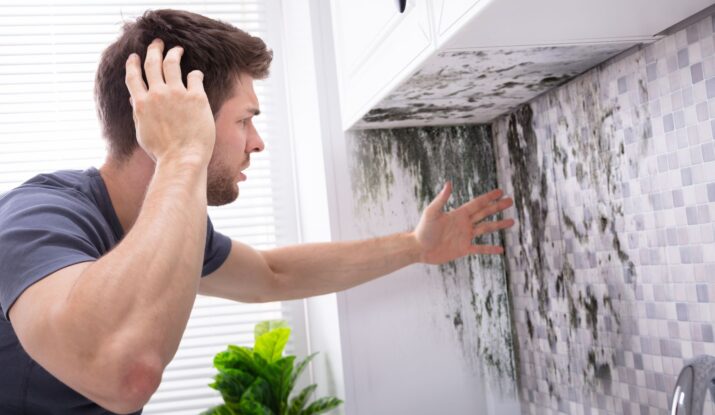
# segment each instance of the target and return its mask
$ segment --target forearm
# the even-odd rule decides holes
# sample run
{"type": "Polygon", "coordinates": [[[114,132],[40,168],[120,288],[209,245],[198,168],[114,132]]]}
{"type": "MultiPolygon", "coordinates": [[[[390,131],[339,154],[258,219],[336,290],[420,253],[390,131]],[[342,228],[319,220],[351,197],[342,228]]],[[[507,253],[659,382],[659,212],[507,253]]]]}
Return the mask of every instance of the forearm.
{"type": "Polygon", "coordinates": [[[188,319],[198,288],[206,235],[206,165],[166,160],[158,163],[138,217],[132,228],[114,249],[83,271],[68,296],[64,314],[69,317],[62,321],[68,337],[77,339],[77,353],[86,352],[89,357],[99,352],[135,353],[142,351],[157,359],[163,368],[173,357],[188,319]]]}
{"type": "Polygon", "coordinates": [[[419,261],[420,257],[419,245],[412,233],[400,233],[387,236],[359,241],[305,244],[279,248],[262,253],[275,276],[279,299],[300,298],[344,290],[382,276],[419,261]]]}

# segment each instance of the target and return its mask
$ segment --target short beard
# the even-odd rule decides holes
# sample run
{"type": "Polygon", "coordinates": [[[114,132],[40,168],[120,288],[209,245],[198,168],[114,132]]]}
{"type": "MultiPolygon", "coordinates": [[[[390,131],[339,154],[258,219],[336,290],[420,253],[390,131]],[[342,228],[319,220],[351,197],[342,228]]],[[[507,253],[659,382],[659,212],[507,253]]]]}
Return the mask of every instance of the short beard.
{"type": "Polygon", "coordinates": [[[211,162],[208,167],[207,178],[207,201],[209,206],[219,206],[231,203],[237,199],[238,195],[238,187],[234,180],[229,168],[219,163],[211,162]]]}

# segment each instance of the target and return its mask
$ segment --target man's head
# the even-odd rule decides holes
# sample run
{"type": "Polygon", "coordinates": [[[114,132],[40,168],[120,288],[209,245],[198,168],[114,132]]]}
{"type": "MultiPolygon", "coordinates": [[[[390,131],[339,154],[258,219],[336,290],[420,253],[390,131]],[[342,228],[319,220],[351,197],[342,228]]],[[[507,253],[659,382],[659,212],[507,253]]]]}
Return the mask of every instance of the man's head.
{"type": "Polygon", "coordinates": [[[185,83],[187,74],[196,68],[204,73],[204,86],[217,126],[217,138],[214,152],[209,169],[209,204],[216,205],[228,203],[235,199],[238,191],[234,177],[238,178],[238,168],[244,168],[248,161],[248,153],[263,150],[263,144],[252,125],[250,118],[236,119],[248,109],[259,110],[252,84],[253,80],[267,77],[272,55],[262,40],[228,24],[186,11],[168,10],[156,10],[147,12],[135,21],[125,24],[121,36],[104,51],[96,74],[95,98],[104,136],[108,140],[110,156],[120,162],[128,159],[138,148],[128,90],[125,84],[125,61],[131,53],[136,53],[144,60],[148,45],[156,38],[163,39],[166,53],[174,46],[183,46],[184,52],[180,65],[185,83]],[[236,139],[238,135],[246,148],[240,149],[232,142],[229,149],[225,148],[229,135],[236,139]],[[238,151],[242,154],[227,154],[227,150],[238,151]],[[224,103],[233,103],[224,109],[224,103]]]}

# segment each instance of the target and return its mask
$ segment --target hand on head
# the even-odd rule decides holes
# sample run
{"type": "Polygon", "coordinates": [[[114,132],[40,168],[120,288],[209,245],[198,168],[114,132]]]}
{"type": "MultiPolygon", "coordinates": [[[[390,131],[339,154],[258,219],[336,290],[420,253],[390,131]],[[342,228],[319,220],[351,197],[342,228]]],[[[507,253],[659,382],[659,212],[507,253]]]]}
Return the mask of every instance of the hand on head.
{"type": "Polygon", "coordinates": [[[138,143],[153,160],[158,161],[167,157],[208,164],[212,153],[215,140],[215,126],[212,112],[203,85],[203,73],[195,69],[187,75],[187,86],[183,85],[180,64],[183,48],[176,46],[163,56],[164,42],[156,38],[148,47],[144,67],[148,86],[144,83],[139,55],[132,53],[126,61],[126,84],[130,93],[137,138],[138,143]]]}

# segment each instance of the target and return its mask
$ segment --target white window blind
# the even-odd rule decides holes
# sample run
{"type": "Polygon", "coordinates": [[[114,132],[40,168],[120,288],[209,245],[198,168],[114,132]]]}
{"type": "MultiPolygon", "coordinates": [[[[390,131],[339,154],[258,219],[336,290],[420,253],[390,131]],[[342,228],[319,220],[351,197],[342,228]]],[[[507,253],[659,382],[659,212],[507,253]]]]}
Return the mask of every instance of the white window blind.
{"type": "MultiPolygon", "coordinates": [[[[252,155],[252,166],[247,172],[249,180],[241,184],[240,197],[231,205],[208,209],[217,231],[260,249],[296,242],[294,188],[286,127],[281,68],[279,61],[279,24],[272,24],[272,15],[279,6],[277,0],[143,1],[102,2],[89,0],[47,1],[24,0],[0,2],[0,195],[36,174],[63,169],[85,169],[90,166],[100,167],[106,152],[94,110],[93,91],[94,75],[102,50],[119,36],[122,23],[135,18],[149,9],[168,8],[188,10],[224,21],[263,38],[276,53],[270,79],[255,84],[262,114],[255,119],[256,127],[266,143],[266,151],[252,155]]],[[[212,366],[212,356],[230,344],[248,345],[253,343],[253,326],[258,320],[287,318],[292,326],[300,328],[301,313],[282,303],[246,304],[199,296],[177,355],[165,372],[161,386],[144,410],[144,414],[195,414],[221,402],[219,394],[207,386],[215,372],[212,366]]],[[[287,351],[294,350],[292,341],[287,351]]]]}

